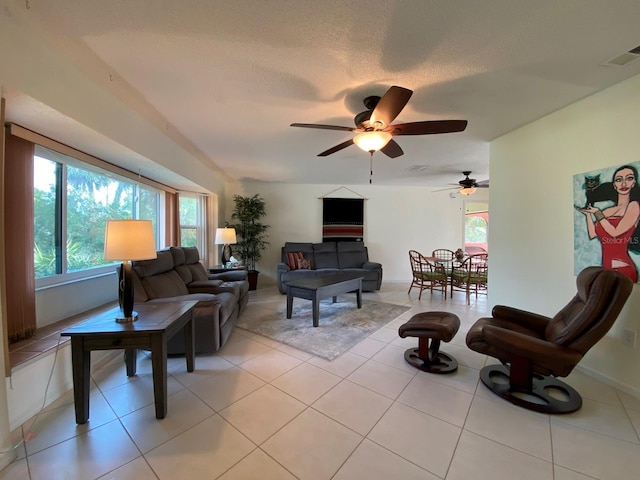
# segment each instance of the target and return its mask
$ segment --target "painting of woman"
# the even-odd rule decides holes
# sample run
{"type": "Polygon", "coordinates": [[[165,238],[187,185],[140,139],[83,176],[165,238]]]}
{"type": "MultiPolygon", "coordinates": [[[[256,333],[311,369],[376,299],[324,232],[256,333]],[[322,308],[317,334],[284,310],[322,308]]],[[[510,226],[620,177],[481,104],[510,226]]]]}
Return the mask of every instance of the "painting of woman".
{"type": "Polygon", "coordinates": [[[637,250],[638,239],[635,233],[640,219],[640,187],[637,182],[638,176],[637,170],[634,166],[624,165],[615,170],[612,178],[613,194],[611,200],[615,205],[601,209],[590,203],[584,207],[577,209],[585,216],[587,227],[587,232],[590,239],[598,238],[602,248],[602,266],[608,269],[615,270],[627,276],[636,284],[638,277],[638,270],[629,253],[630,248],[637,250]]]}

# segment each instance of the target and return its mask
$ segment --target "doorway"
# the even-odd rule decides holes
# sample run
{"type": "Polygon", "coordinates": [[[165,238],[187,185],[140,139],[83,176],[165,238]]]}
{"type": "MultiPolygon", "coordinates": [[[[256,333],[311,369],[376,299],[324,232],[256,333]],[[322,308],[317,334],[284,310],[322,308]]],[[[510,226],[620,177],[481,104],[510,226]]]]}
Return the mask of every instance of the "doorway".
{"type": "Polygon", "coordinates": [[[488,253],[488,242],[489,220],[488,203],[484,202],[465,202],[464,230],[464,243],[465,253],[468,255],[479,253],[488,253]]]}

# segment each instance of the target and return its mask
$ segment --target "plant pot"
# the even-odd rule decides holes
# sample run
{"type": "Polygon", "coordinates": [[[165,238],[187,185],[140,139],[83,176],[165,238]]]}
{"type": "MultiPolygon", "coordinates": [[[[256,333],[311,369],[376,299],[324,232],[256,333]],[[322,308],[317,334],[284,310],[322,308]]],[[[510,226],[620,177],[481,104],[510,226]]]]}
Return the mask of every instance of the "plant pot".
{"type": "Polygon", "coordinates": [[[256,290],[257,288],[257,284],[259,271],[253,270],[254,271],[249,271],[248,274],[249,290],[256,290]]]}

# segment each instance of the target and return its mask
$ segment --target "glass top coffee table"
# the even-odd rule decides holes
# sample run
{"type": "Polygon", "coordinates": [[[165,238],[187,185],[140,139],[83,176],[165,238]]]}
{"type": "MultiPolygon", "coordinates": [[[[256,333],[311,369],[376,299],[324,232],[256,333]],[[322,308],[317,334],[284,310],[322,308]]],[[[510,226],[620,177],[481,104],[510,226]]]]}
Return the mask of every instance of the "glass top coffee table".
{"type": "Polygon", "coordinates": [[[319,322],[319,304],[320,300],[331,297],[335,303],[339,294],[356,292],[357,308],[362,308],[362,274],[350,273],[345,272],[310,278],[290,281],[286,283],[287,291],[287,319],[292,318],[293,297],[312,300],[312,306],[313,326],[318,328],[319,322]]]}

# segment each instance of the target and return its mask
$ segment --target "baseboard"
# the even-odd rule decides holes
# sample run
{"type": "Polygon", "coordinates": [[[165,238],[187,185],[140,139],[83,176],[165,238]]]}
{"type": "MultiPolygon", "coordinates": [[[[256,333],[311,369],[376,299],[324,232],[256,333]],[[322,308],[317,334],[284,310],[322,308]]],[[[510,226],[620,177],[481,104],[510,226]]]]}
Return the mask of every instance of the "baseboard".
{"type": "Polygon", "coordinates": [[[10,451],[0,453],[0,471],[13,462],[17,456],[15,452],[15,449],[11,449],[10,451]]]}
{"type": "Polygon", "coordinates": [[[619,381],[588,367],[579,364],[574,368],[577,370],[608,385],[613,387],[630,395],[640,400],[640,389],[631,386],[620,382],[619,381]]]}
{"type": "MultiPolygon", "coordinates": [[[[8,399],[9,428],[13,431],[55,400],[73,388],[70,364],[70,341],[56,352],[52,350],[34,362],[16,372],[10,377],[6,379],[6,384],[8,399]],[[41,386],[47,384],[51,369],[49,365],[53,362],[53,358],[57,353],[58,357],[55,361],[55,370],[45,398],[42,389],[37,390],[33,388],[33,382],[38,382],[41,386]]],[[[96,352],[98,355],[92,355],[91,369],[93,373],[97,372],[107,363],[117,355],[122,355],[122,350],[107,350],[96,352]]]]}

